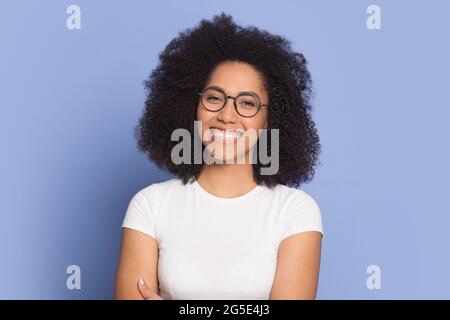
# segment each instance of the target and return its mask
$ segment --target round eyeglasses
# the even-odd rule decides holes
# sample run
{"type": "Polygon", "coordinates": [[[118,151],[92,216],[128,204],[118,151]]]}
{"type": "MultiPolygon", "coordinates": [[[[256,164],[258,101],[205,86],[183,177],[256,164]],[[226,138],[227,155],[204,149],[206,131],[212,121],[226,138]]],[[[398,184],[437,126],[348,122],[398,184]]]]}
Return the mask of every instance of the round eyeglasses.
{"type": "Polygon", "coordinates": [[[238,114],[243,117],[252,117],[257,114],[261,107],[268,107],[268,104],[262,104],[258,95],[253,92],[241,92],[235,97],[227,95],[221,88],[210,86],[198,94],[201,98],[201,103],[204,108],[209,111],[214,112],[218,112],[226,105],[228,98],[233,99],[235,109],[238,114]]]}

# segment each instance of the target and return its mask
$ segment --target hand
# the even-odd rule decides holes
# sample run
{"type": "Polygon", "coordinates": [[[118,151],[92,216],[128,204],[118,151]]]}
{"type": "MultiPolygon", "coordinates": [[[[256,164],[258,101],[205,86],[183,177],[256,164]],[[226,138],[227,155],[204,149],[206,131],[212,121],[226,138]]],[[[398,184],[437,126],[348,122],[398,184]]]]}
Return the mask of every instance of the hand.
{"type": "Polygon", "coordinates": [[[165,300],[157,294],[151,291],[146,284],[143,278],[140,278],[138,281],[138,288],[140,292],[140,293],[144,299],[145,300],[165,300]]]}

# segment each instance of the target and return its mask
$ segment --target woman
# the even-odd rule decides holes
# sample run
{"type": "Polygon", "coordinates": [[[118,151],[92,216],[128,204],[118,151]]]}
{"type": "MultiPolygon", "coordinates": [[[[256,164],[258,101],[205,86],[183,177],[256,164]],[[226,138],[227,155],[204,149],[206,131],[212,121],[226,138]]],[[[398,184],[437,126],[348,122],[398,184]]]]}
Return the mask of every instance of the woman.
{"type": "Polygon", "coordinates": [[[115,299],[315,299],[320,265],[321,242],[323,233],[320,208],[312,197],[297,187],[302,183],[312,179],[320,150],[319,138],[310,114],[311,78],[303,54],[294,52],[286,39],[252,27],[242,28],[234,23],[231,16],[222,13],[211,21],[202,20],[196,28],[187,30],[171,41],[160,55],[160,62],[145,83],[149,92],[145,110],[136,129],[139,148],[155,163],[175,175],[173,179],[151,185],[139,191],[131,200],[124,220],[122,245],[116,281],[115,299]],[[192,142],[189,149],[177,152],[180,142],[171,135],[180,127],[192,136],[201,135],[200,151],[192,142]],[[271,151],[276,165],[263,160],[258,147],[271,151]],[[263,129],[278,132],[262,139],[263,129]],[[242,149],[236,147],[243,138],[247,142],[242,149]],[[270,165],[276,172],[263,173],[270,165]],[[256,139],[244,133],[257,132],[256,139]],[[245,159],[244,163],[238,163],[237,159],[245,159]],[[205,155],[214,161],[205,161],[205,155]],[[199,151],[202,156],[198,163],[199,151]]]}

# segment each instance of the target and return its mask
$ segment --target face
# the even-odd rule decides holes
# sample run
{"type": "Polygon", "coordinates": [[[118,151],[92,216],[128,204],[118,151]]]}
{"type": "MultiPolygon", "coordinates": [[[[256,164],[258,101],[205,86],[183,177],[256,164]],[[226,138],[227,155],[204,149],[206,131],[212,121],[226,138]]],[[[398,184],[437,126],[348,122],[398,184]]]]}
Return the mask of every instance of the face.
{"type": "MultiPolygon", "coordinates": [[[[237,159],[248,159],[250,151],[252,151],[260,133],[260,129],[267,128],[268,107],[261,107],[257,113],[252,117],[242,117],[235,109],[233,99],[228,98],[226,104],[221,110],[216,112],[207,110],[202,104],[200,96],[198,103],[197,110],[197,120],[201,121],[201,132],[202,142],[213,158],[223,161],[237,161],[237,159]]],[[[236,97],[240,92],[249,91],[255,93],[259,98],[261,104],[269,104],[268,95],[264,87],[259,74],[251,65],[245,63],[232,61],[234,62],[225,62],[217,66],[210,76],[209,80],[203,89],[212,86],[220,88],[229,96],[236,97]]],[[[249,102],[242,98],[238,103],[243,106],[250,106],[249,102]]],[[[211,102],[219,101],[217,97],[209,96],[211,102]]]]}

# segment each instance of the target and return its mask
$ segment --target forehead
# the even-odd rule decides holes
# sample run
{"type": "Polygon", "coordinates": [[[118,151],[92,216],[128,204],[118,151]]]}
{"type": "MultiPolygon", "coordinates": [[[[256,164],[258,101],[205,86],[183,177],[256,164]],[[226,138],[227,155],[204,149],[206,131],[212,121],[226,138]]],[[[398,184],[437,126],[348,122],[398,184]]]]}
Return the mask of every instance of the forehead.
{"type": "Polygon", "coordinates": [[[206,87],[212,86],[221,87],[228,95],[236,95],[240,92],[245,91],[250,91],[254,92],[260,96],[264,96],[266,94],[260,74],[249,64],[241,62],[224,62],[217,66],[211,74],[206,87]]]}

